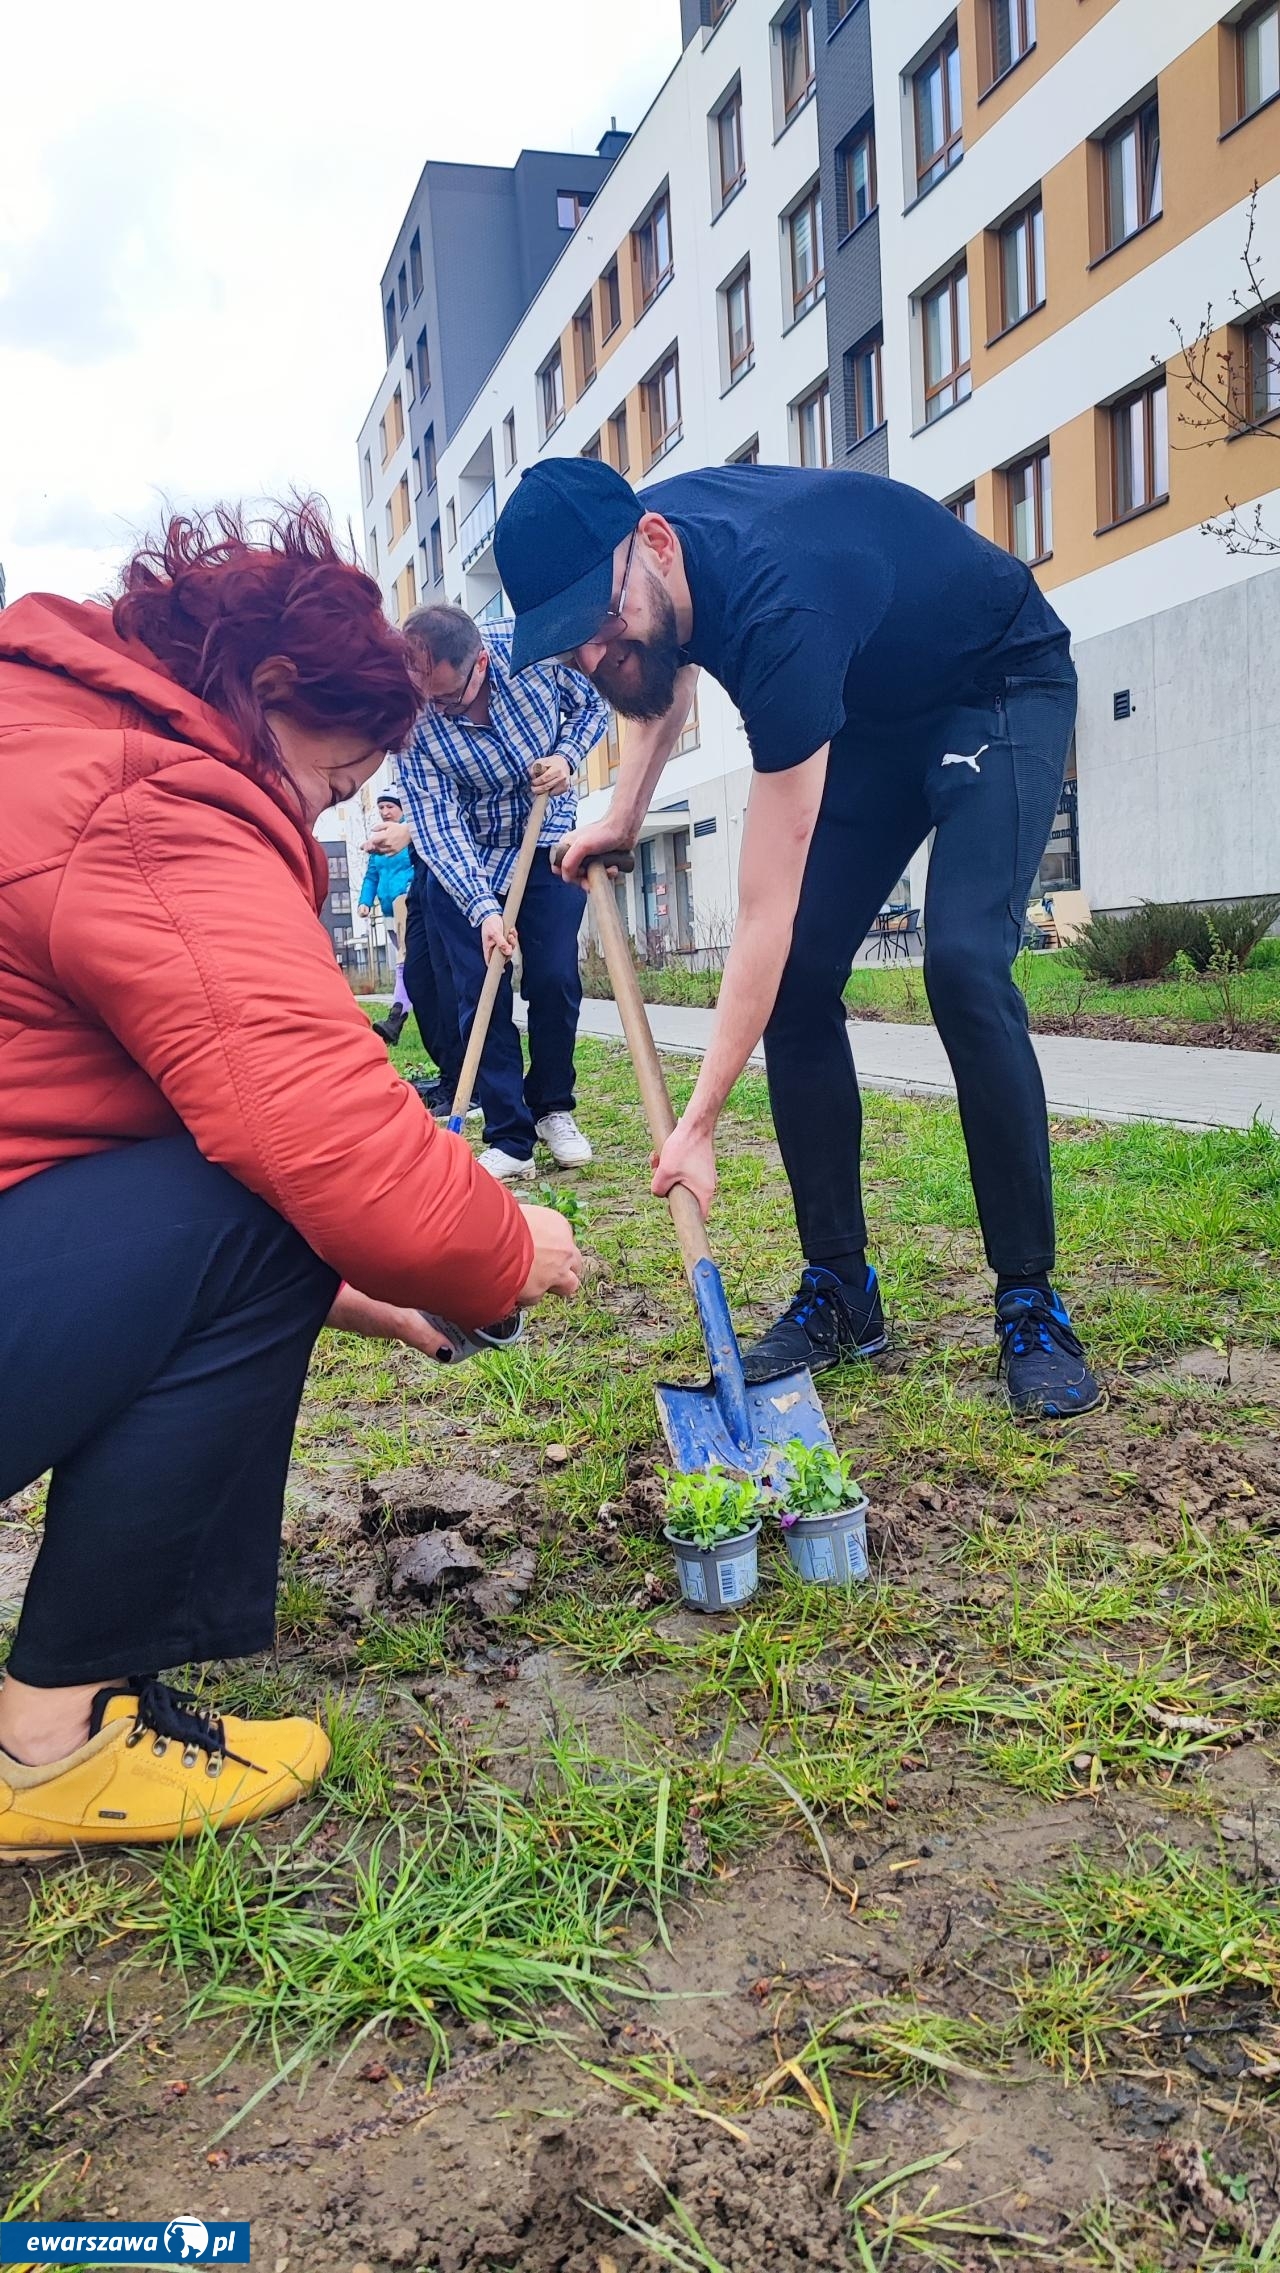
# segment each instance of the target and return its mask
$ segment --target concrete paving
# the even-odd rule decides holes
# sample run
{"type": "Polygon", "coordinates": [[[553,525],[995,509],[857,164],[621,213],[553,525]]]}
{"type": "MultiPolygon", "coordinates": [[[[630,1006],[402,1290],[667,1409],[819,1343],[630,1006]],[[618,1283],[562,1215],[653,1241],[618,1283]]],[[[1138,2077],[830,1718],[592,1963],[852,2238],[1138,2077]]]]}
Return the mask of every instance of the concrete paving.
{"type": "MultiPolygon", "coordinates": [[[[1154,1120],[1197,1128],[1249,1126],[1255,1118],[1280,1130],[1280,1054],[1044,1035],[1033,1037],[1052,1114],[1121,1121],[1154,1120]]],[[[955,1095],[951,1070],[934,1028],[861,1020],[850,1022],[848,1032],[861,1083],[871,1089],[919,1095],[955,1095]]],[[[660,1049],[699,1056],[706,1048],[713,1014],[706,1010],[650,1005],[649,1016],[660,1049]]],[[[621,1039],[621,1024],[613,1001],[585,1000],[579,1033],[606,1039],[621,1039]]],[[[751,1063],[764,1062],[758,1049],[751,1063]]]]}

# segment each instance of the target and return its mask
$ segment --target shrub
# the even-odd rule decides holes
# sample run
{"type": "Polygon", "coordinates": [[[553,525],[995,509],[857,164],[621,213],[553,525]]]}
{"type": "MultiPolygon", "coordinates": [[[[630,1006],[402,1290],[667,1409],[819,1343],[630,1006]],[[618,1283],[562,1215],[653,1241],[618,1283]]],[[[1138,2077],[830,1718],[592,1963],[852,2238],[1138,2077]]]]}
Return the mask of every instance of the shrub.
{"type": "Polygon", "coordinates": [[[1125,916],[1096,915],[1064,952],[1064,957],[1089,978],[1111,984],[1125,984],[1159,979],[1176,963],[1203,973],[1216,955],[1230,955],[1239,968],[1250,962],[1269,927],[1280,917],[1280,898],[1229,903],[1207,910],[1192,903],[1144,903],[1125,916]]]}
{"type": "Polygon", "coordinates": [[[1263,938],[1254,949],[1249,959],[1249,967],[1255,970],[1280,968],[1280,938],[1263,938]]]}
{"type": "Polygon", "coordinates": [[[705,1550],[749,1532],[760,1511],[762,1492],[753,1480],[736,1478],[713,1465],[700,1474],[683,1474],[660,1470],[666,1486],[667,1525],[673,1535],[682,1541],[705,1550]]]}

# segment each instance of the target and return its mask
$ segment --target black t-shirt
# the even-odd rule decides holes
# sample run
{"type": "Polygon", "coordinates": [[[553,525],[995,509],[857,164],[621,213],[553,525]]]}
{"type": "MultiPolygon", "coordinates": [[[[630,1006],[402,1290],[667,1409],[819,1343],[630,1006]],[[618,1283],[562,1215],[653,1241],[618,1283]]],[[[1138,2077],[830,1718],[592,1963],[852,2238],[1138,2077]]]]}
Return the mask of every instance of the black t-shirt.
{"type": "Polygon", "coordinates": [[[1026,567],[918,490],[883,477],[848,471],[729,466],[690,473],[643,489],[641,503],[670,521],[680,537],[693,605],[693,630],[685,654],[722,684],[742,715],[756,769],[779,772],[801,763],[847,728],[885,723],[988,693],[1047,647],[1065,655],[1067,634],[1026,567]]]}

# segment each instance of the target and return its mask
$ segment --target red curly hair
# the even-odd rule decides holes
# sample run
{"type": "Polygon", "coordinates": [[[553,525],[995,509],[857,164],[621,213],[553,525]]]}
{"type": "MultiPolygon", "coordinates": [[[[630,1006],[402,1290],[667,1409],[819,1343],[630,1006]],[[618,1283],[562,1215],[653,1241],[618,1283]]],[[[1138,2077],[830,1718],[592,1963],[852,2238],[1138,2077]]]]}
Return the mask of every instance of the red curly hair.
{"type": "Polygon", "coordinates": [[[269,658],[285,657],[297,675],[288,713],[309,726],[366,732],[371,743],[396,752],[407,740],[420,704],[411,674],[407,644],[383,615],[378,584],[337,547],[323,503],[308,498],[251,525],[240,508],[221,504],[202,516],[171,515],[157,538],[144,543],[125,565],[112,617],[118,633],[146,645],[168,674],[225,718],[258,771],[284,778],[288,772],[252,678],[269,658]]]}

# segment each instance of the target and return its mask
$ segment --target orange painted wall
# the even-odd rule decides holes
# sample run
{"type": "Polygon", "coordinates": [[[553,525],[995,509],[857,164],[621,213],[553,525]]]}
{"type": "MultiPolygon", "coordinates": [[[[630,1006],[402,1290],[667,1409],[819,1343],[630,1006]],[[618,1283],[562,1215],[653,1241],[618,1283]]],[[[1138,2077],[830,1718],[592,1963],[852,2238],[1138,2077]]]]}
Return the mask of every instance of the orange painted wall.
{"type": "MultiPolygon", "coordinates": [[[[1119,0],[1036,0],[1036,42],[1025,58],[995,85],[988,88],[990,46],[986,0],[959,0],[957,20],[961,46],[962,90],[965,140],[970,146],[1023,98],[1028,89],[1047,73],[1119,0]]],[[[1160,0],[1149,0],[1149,5],[1158,6],[1160,0]]]]}

